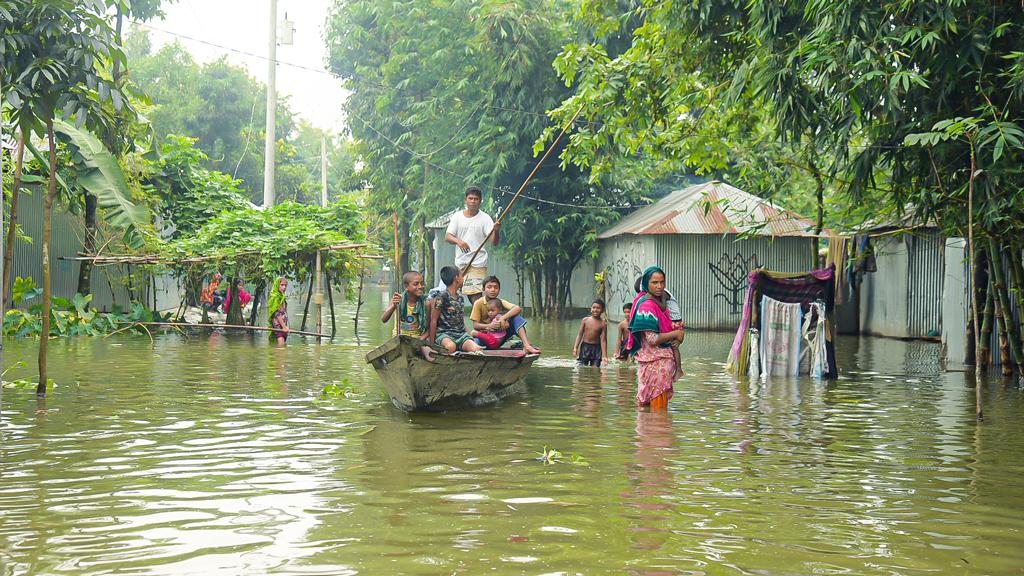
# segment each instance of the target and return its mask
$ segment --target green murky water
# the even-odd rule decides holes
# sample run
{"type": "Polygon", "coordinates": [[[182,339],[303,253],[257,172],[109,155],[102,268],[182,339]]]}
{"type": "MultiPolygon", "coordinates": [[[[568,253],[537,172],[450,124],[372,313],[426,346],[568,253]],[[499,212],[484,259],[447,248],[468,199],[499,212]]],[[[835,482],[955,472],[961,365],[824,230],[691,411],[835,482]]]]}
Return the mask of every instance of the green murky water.
{"type": "MultiPolygon", "coordinates": [[[[54,341],[50,358],[59,387],[42,403],[28,390],[4,390],[0,415],[0,574],[853,574],[1024,574],[1024,402],[1018,389],[993,381],[986,390],[987,421],[979,425],[973,419],[974,395],[964,375],[938,372],[936,344],[864,338],[841,340],[842,379],[833,383],[780,380],[758,385],[733,382],[721,369],[730,335],[692,333],[684,347],[686,378],[679,384],[668,414],[638,413],[633,404],[635,374],[629,368],[574,369],[569,356],[576,323],[531,323],[546,356],[530,372],[525,391],[495,406],[444,414],[403,414],[392,407],[362,357],[383,335],[380,324],[365,325],[359,342],[352,336],[351,309],[343,311],[342,340],[319,347],[296,340],[283,350],[269,347],[263,337],[124,337],[54,341]],[[589,466],[536,461],[544,446],[581,456],[589,466]],[[331,382],[352,390],[349,396],[322,398],[320,391],[331,382]]],[[[6,378],[30,375],[34,342],[7,341],[6,362],[26,361],[6,378]]]]}

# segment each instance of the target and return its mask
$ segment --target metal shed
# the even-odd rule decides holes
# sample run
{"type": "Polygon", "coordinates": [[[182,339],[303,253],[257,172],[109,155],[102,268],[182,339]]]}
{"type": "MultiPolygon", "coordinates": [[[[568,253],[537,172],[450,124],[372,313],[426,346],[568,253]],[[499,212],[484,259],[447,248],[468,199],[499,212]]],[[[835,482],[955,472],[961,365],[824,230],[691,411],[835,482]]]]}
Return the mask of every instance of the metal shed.
{"type": "MultiPolygon", "coordinates": [[[[942,331],[943,315],[942,304],[946,262],[945,253],[945,240],[934,227],[923,227],[904,234],[874,235],[871,240],[878,271],[865,274],[860,286],[859,303],[861,333],[872,335],[903,338],[939,337],[942,331]]],[[[883,231],[875,228],[874,233],[883,231]]]]}
{"type": "Polygon", "coordinates": [[[777,271],[794,272],[807,270],[814,258],[814,223],[767,201],[719,181],[710,181],[673,192],[653,205],[637,210],[598,236],[600,248],[597,270],[606,269],[608,312],[613,319],[621,319],[623,302],[632,302],[634,281],[648,265],[659,264],[666,272],[669,290],[679,302],[687,326],[708,329],[735,329],[740,319],[749,271],[761,266],[777,271]],[[749,238],[739,239],[741,233],[752,234],[749,238]]]}

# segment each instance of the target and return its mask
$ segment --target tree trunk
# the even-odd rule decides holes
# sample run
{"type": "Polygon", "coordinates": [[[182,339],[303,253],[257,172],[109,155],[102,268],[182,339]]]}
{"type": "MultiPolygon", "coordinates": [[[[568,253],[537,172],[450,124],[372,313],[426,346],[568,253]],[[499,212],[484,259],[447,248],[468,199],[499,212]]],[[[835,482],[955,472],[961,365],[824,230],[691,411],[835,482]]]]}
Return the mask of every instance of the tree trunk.
{"type": "MultiPolygon", "coordinates": [[[[968,251],[970,259],[970,265],[972,272],[972,277],[978,278],[977,253],[974,238],[974,182],[977,170],[977,160],[973,141],[970,141],[970,168],[968,184],[968,251]]],[[[982,397],[983,381],[981,369],[976,368],[975,377],[976,419],[980,421],[983,417],[982,397]]],[[[974,307],[975,342],[976,356],[980,356],[980,341],[978,311],[977,306],[974,307]]]]}
{"type": "Polygon", "coordinates": [[[809,159],[808,163],[815,181],[816,193],[816,198],[817,218],[815,226],[815,236],[813,246],[814,253],[812,255],[812,270],[819,267],[820,236],[824,226],[824,184],[820,173],[814,161],[809,159]]]}
{"type": "MultiPolygon", "coordinates": [[[[83,242],[83,251],[87,254],[95,254],[97,247],[97,208],[98,200],[94,195],[84,192],[85,208],[84,213],[85,235],[83,242]]],[[[91,274],[94,263],[90,260],[82,260],[80,263],[77,287],[77,293],[84,295],[91,293],[91,274]]]]}
{"type": "Polygon", "coordinates": [[[532,276],[531,288],[533,308],[533,314],[539,318],[544,316],[543,297],[543,275],[541,266],[535,263],[529,271],[532,276]]]}
{"type": "Polygon", "coordinates": [[[1018,336],[1024,343],[1024,264],[1022,261],[1021,244],[1017,241],[1010,241],[1008,258],[1010,263],[1011,278],[1016,299],[1018,316],[1017,323],[1010,326],[1018,332],[1018,336]]]}
{"type": "Polygon", "coordinates": [[[52,228],[52,208],[56,195],[56,146],[53,128],[53,120],[50,116],[46,121],[47,135],[49,150],[49,162],[48,189],[44,203],[42,249],[43,300],[41,313],[42,317],[38,355],[39,382],[37,388],[37,395],[42,396],[46,394],[48,377],[47,370],[47,352],[50,329],[51,299],[52,295],[50,258],[49,251],[52,228]]]}
{"type": "Polygon", "coordinates": [[[991,284],[991,278],[987,275],[983,274],[983,278],[985,289],[984,303],[981,330],[981,340],[977,356],[979,368],[987,368],[991,362],[991,347],[990,345],[994,328],[994,291],[991,284]]]}
{"type": "Polygon", "coordinates": [[[308,285],[307,297],[305,303],[303,313],[303,318],[300,329],[301,331],[305,331],[306,327],[308,312],[313,289],[313,278],[311,273],[309,278],[308,285]]]}
{"type": "MultiPolygon", "coordinates": [[[[433,246],[433,242],[432,240],[427,243],[429,247],[428,254],[425,264],[425,278],[426,286],[428,290],[436,284],[437,280],[433,246]]],[[[431,232],[435,237],[440,232],[431,232]]]]}
{"type": "Polygon", "coordinates": [[[999,299],[995,299],[994,313],[995,317],[995,323],[998,333],[998,344],[1000,367],[1001,372],[1003,376],[1009,376],[1012,372],[1010,349],[1009,347],[1006,321],[1003,314],[1003,309],[999,299]]]}
{"type": "Polygon", "coordinates": [[[354,334],[358,337],[358,327],[361,308],[363,302],[362,298],[365,275],[365,264],[361,264],[359,278],[359,282],[357,292],[357,304],[355,314],[353,318],[354,326],[354,334]]]}
{"type": "Polygon", "coordinates": [[[4,311],[8,309],[10,302],[13,255],[16,238],[17,215],[23,169],[24,149],[24,141],[25,135],[23,130],[18,139],[15,155],[15,167],[11,197],[8,227],[6,233],[6,243],[4,247],[2,284],[2,302],[4,311]]]}
{"type": "Polygon", "coordinates": [[[236,281],[236,277],[230,277],[227,290],[229,295],[228,309],[225,324],[234,325],[238,326],[245,325],[240,298],[239,291],[235,285],[236,281]]]}
{"type": "Polygon", "coordinates": [[[995,238],[990,237],[988,241],[990,266],[993,278],[993,285],[1001,313],[997,318],[1001,320],[1000,347],[1001,359],[1006,360],[1002,372],[1007,375],[1013,372],[1009,362],[1011,354],[1013,362],[1019,365],[1024,363],[1024,352],[1021,348],[1021,344],[1018,332],[1011,328],[1012,320],[1012,315],[1004,270],[998,243],[995,238]],[[1004,342],[1008,349],[1004,355],[1004,342]]]}
{"type": "Polygon", "coordinates": [[[250,314],[249,325],[253,326],[257,326],[258,311],[266,288],[266,280],[259,280],[252,302],[252,308],[250,314]]]}
{"type": "Polygon", "coordinates": [[[331,337],[333,338],[336,334],[336,318],[333,299],[333,294],[330,274],[325,271],[324,274],[331,320],[331,337]]]}

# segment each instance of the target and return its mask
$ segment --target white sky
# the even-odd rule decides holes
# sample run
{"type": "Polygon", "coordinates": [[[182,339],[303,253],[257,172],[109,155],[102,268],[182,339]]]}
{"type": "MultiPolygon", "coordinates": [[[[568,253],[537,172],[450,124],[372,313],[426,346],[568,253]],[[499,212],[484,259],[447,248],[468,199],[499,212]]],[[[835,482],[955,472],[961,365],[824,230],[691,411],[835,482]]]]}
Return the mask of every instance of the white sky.
{"type": "MultiPolygon", "coordinates": [[[[173,3],[165,3],[163,9],[166,14],[164,20],[147,23],[154,48],[178,40],[199,62],[206,62],[224,55],[231,62],[245,67],[251,75],[265,82],[268,74],[268,61],[269,0],[177,0],[173,3]],[[249,56],[203,43],[210,43],[260,56],[249,56]],[[186,39],[169,33],[187,36],[196,40],[186,39]]],[[[278,0],[278,27],[286,14],[295,26],[294,45],[277,47],[277,93],[287,97],[292,110],[318,127],[337,131],[345,126],[341,107],[346,95],[338,80],[325,72],[326,47],[323,38],[324,23],[331,0],[278,0]],[[290,66],[286,62],[324,71],[319,73],[290,66]]]]}

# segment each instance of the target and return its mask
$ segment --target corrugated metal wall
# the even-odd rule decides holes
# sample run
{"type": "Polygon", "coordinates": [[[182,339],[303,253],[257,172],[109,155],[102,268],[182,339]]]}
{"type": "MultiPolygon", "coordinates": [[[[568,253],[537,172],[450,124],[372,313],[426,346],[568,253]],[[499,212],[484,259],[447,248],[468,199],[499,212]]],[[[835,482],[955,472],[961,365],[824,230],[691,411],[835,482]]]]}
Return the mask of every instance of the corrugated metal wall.
{"type": "Polygon", "coordinates": [[[942,319],[942,294],[944,279],[944,240],[937,232],[924,235],[909,237],[908,316],[909,330],[911,337],[934,337],[941,335],[942,319]]]}
{"type": "Polygon", "coordinates": [[[813,239],[789,237],[751,239],[736,241],[735,236],[701,235],[661,235],[633,236],[623,235],[601,242],[599,267],[608,267],[609,309],[613,319],[622,319],[621,304],[634,298],[634,279],[648,266],[656,263],[666,271],[669,290],[679,302],[687,325],[695,328],[732,330],[738,325],[747,288],[747,274],[760,265],[776,271],[795,272],[808,270],[813,249],[813,239]]]}
{"type": "MultiPolygon", "coordinates": [[[[488,252],[488,273],[498,277],[502,283],[502,297],[527,308],[532,308],[533,304],[530,289],[531,284],[528,279],[524,279],[524,293],[520,295],[514,268],[507,262],[507,257],[496,249],[492,248],[488,252]]],[[[571,280],[569,300],[571,306],[578,308],[588,307],[594,295],[595,286],[594,277],[595,264],[593,259],[585,258],[577,265],[571,280]]],[[[440,269],[445,266],[454,264],[455,254],[455,246],[444,241],[444,229],[435,229],[435,239],[433,240],[436,277],[428,281],[428,287],[438,286],[440,280],[440,269]]]]}
{"type": "MultiPolygon", "coordinates": [[[[60,260],[60,256],[74,256],[81,250],[84,230],[80,215],[71,214],[60,205],[55,205],[52,218],[52,233],[50,251],[53,295],[69,299],[76,293],[79,265],[77,261],[60,260]]],[[[42,281],[42,254],[43,208],[44,190],[36,188],[29,193],[22,193],[19,198],[19,209],[18,222],[26,236],[33,238],[31,243],[19,240],[15,245],[11,277],[31,277],[40,285],[42,281]]],[[[92,305],[102,311],[109,311],[115,302],[126,308],[130,305],[126,266],[96,266],[91,279],[92,305]]],[[[180,292],[175,279],[157,277],[157,309],[177,307],[180,297],[180,292]]],[[[136,300],[142,301],[148,306],[153,306],[151,280],[137,277],[132,281],[136,300]]]]}
{"type": "MultiPolygon", "coordinates": [[[[971,276],[968,261],[966,257],[966,241],[961,238],[945,240],[945,268],[944,279],[942,336],[944,360],[947,368],[955,370],[963,369],[967,347],[974,345],[967,341],[967,328],[971,321],[969,307],[969,295],[971,288],[971,276]]],[[[1020,323],[1021,311],[1012,295],[1016,288],[1012,280],[1012,275],[1008,275],[1006,279],[1011,296],[1011,314],[1014,322],[1020,323]]],[[[992,366],[1000,366],[998,333],[994,327],[989,344],[992,354],[992,366]]],[[[1008,254],[1004,254],[1004,270],[1009,272],[1008,254]]]]}
{"type": "Polygon", "coordinates": [[[864,275],[860,298],[862,332],[866,334],[904,338],[917,338],[940,335],[942,326],[942,295],[945,265],[944,253],[944,241],[935,231],[916,235],[882,236],[872,239],[878,271],[864,275]]]}

